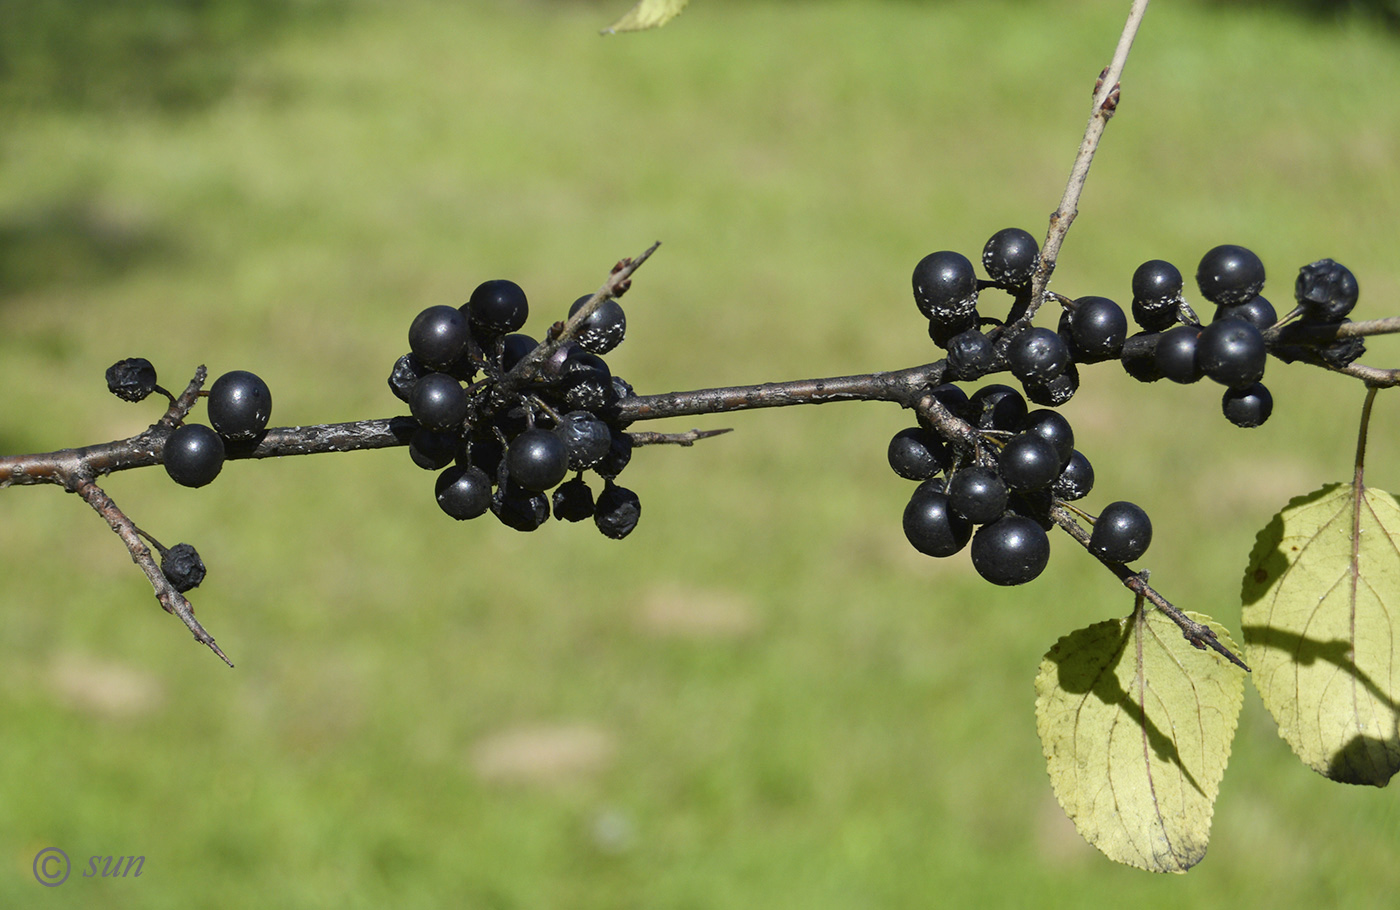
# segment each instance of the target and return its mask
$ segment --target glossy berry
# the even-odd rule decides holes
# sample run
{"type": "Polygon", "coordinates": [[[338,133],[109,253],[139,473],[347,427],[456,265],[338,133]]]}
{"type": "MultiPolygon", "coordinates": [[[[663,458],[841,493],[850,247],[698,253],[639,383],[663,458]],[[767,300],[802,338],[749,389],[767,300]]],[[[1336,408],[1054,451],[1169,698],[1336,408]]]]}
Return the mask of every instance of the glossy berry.
{"type": "Polygon", "coordinates": [[[1242,428],[1255,428],[1267,421],[1272,411],[1273,403],[1271,395],[1266,387],[1261,383],[1256,382],[1250,387],[1239,389],[1227,389],[1222,398],[1222,412],[1231,423],[1242,428]]]}
{"type": "Polygon", "coordinates": [[[561,366],[559,390],[566,408],[570,410],[582,410],[597,411],[606,407],[613,399],[613,392],[610,369],[601,357],[578,346],[572,349],[561,366]]]}
{"type": "Polygon", "coordinates": [[[470,338],[470,329],[467,316],[457,308],[443,305],[429,306],[418,314],[410,325],[408,337],[411,352],[423,363],[435,370],[444,370],[451,365],[466,351],[470,338]]]}
{"type": "Polygon", "coordinates": [[[946,444],[930,431],[922,427],[912,427],[900,431],[892,437],[887,450],[887,459],[892,470],[902,478],[919,481],[927,480],[944,470],[949,462],[946,444]]]}
{"type": "Polygon", "coordinates": [[[1017,228],[1007,228],[997,232],[987,241],[982,253],[982,264],[989,278],[996,283],[1012,287],[1020,287],[1029,283],[1039,263],[1039,249],[1036,239],[1027,231],[1017,228]]]}
{"type": "Polygon", "coordinates": [[[1057,411],[1046,409],[1038,409],[1028,414],[1025,423],[1024,432],[1038,436],[1050,443],[1054,448],[1061,468],[1068,462],[1074,450],[1074,436],[1072,428],[1067,419],[1057,411]]]}
{"type": "Polygon", "coordinates": [[[163,462],[168,475],[179,484],[190,487],[201,487],[212,481],[220,472],[226,456],[224,441],[212,428],[200,424],[186,423],[174,429],[167,439],[163,454],[163,462]]]}
{"type": "Polygon", "coordinates": [[[1000,473],[1009,488],[1016,491],[1030,491],[1048,488],[1060,474],[1062,463],[1054,445],[1040,436],[1029,433],[1021,433],[1008,441],[1001,451],[998,462],[1000,473]]]}
{"type": "Polygon", "coordinates": [[[916,488],[904,510],[902,524],[907,539],[919,552],[936,557],[947,557],[961,550],[972,536],[972,524],[970,520],[952,510],[948,496],[929,482],[916,488]]]}
{"type": "Polygon", "coordinates": [[[1242,303],[1217,307],[1213,321],[1221,321],[1225,319],[1239,319],[1252,325],[1261,332],[1273,326],[1278,321],[1275,307],[1263,295],[1258,295],[1242,303]]]}
{"type": "Polygon", "coordinates": [[[197,587],[206,578],[206,568],[195,547],[187,543],[180,543],[166,550],[162,550],[160,567],[163,575],[179,593],[184,593],[197,587]]]}
{"type": "Polygon", "coordinates": [[[1310,322],[1330,323],[1339,321],[1351,311],[1358,299],[1358,286],[1355,278],[1349,269],[1330,259],[1323,259],[1301,268],[1295,283],[1295,296],[1304,319],[1310,322]]]}
{"type": "Polygon", "coordinates": [[[978,379],[993,369],[996,363],[996,352],[993,342],[978,329],[972,328],[957,334],[946,342],[947,360],[946,378],[960,381],[970,381],[978,379]]]}
{"type": "Polygon", "coordinates": [[[1135,271],[1132,280],[1133,301],[1132,310],[1134,318],[1142,328],[1148,331],[1162,331],[1176,322],[1179,307],[1182,302],[1183,279],[1179,270],[1172,264],[1163,260],[1150,260],[1140,265],[1135,271]]]}
{"type": "Polygon", "coordinates": [[[475,289],[462,309],[468,317],[472,328],[483,336],[492,337],[518,331],[528,319],[528,302],[523,289],[512,281],[501,279],[485,281],[475,289]]]}
{"type": "Polygon", "coordinates": [[[1132,336],[1125,341],[1121,356],[1121,362],[1126,372],[1131,376],[1141,382],[1154,382],[1164,378],[1156,363],[1156,348],[1162,336],[1157,332],[1143,331],[1132,336]]]}
{"type": "Polygon", "coordinates": [[[1045,530],[1033,519],[1018,514],[1008,514],[994,522],[981,527],[972,540],[971,555],[973,566],[985,580],[998,585],[1017,585],[1027,583],[1041,574],[1049,560],[1049,542],[1045,530]]]}
{"type": "Polygon", "coordinates": [[[500,368],[503,373],[508,372],[527,354],[534,350],[540,344],[531,336],[520,333],[512,333],[505,336],[502,343],[500,368]]]}
{"type": "Polygon", "coordinates": [[[1006,509],[1008,497],[1007,486],[998,473],[990,468],[974,465],[957,471],[948,481],[947,493],[950,504],[955,511],[975,524],[986,524],[999,518],[1006,509]]]}
{"type": "Polygon", "coordinates": [[[1126,563],[1139,559],[1147,550],[1152,538],[1152,526],[1146,512],[1133,502],[1117,501],[1105,506],[1095,523],[1090,536],[1089,549],[1093,554],[1111,562],[1126,563]]]}
{"type": "Polygon", "coordinates": [[[593,517],[595,509],[595,500],[591,490],[580,475],[559,485],[552,494],[553,514],[557,520],[576,522],[593,517]]]}
{"type": "MultiPolygon", "coordinates": [[[[935,399],[954,416],[965,419],[969,413],[969,397],[961,387],[952,383],[942,383],[931,390],[930,394],[935,399]]],[[[999,386],[1015,394],[1015,390],[1005,386],[999,386]]]]}
{"type": "Polygon", "coordinates": [[[596,526],[603,535],[611,539],[618,540],[625,538],[637,525],[640,515],[640,502],[638,496],[632,491],[609,481],[595,503],[593,518],[596,526]]]}
{"type": "Polygon", "coordinates": [[[564,441],[554,432],[534,427],[523,432],[510,442],[506,458],[508,476],[516,483],[528,490],[540,492],[551,489],[563,480],[569,469],[569,453],[564,441]]]}
{"type": "Polygon", "coordinates": [[[430,373],[420,378],[414,385],[409,402],[411,415],[426,428],[440,430],[453,430],[458,428],[466,416],[467,402],[466,393],[457,379],[444,373],[430,373]]]}
{"type": "Polygon", "coordinates": [[[1095,363],[1118,358],[1127,335],[1128,325],[1126,314],[1117,303],[1105,297],[1088,296],[1077,299],[1063,314],[1060,323],[1061,336],[1067,336],[1073,359],[1082,363],[1095,363]]]}
{"type": "Polygon", "coordinates": [[[151,362],[144,358],[128,358],[117,362],[106,370],[105,378],[110,392],[125,401],[138,402],[145,399],[155,389],[157,382],[157,374],[151,362]]]}
{"type": "MultiPolygon", "coordinates": [[[[616,300],[610,298],[603,301],[600,305],[583,324],[575,338],[582,347],[591,352],[599,355],[606,354],[623,341],[626,329],[626,320],[624,310],[616,300]]],[[[569,317],[573,317],[592,296],[586,294],[573,303],[568,312],[569,317]]]]}
{"type": "Polygon", "coordinates": [[[963,333],[976,329],[979,323],[979,316],[975,310],[967,314],[937,314],[928,321],[928,335],[935,345],[941,348],[945,348],[951,343],[952,339],[963,333]]]}
{"type": "Polygon", "coordinates": [[[1199,334],[1201,330],[1197,326],[1181,325],[1162,333],[1157,342],[1154,359],[1157,370],[1162,376],[1175,382],[1185,384],[1197,381],[1204,375],[1197,356],[1199,334]]]}
{"type": "Polygon", "coordinates": [[[1260,380],[1264,373],[1267,356],[1267,350],[1263,337],[1257,328],[1243,320],[1227,319],[1211,323],[1201,331],[1197,344],[1196,356],[1200,367],[1211,379],[1231,388],[1246,387],[1260,380]]]}
{"type": "Polygon", "coordinates": [[[1050,488],[1052,495],[1062,500],[1073,501],[1084,498],[1092,490],[1095,478],[1091,463],[1077,448],[1050,488]]]}
{"type": "Polygon", "coordinates": [[[1235,245],[1220,245],[1207,252],[1200,262],[1196,275],[1196,280],[1202,296],[1218,305],[1231,305],[1243,303],[1260,293],[1265,283],[1265,269],[1258,256],[1246,248],[1235,245]]]}
{"type": "Polygon", "coordinates": [[[477,467],[454,466],[442,471],[435,484],[435,492],[437,503],[444,513],[457,520],[468,520],[482,515],[491,508],[492,493],[490,479],[484,471],[477,467]]]}
{"type": "Polygon", "coordinates": [[[915,267],[912,280],[913,290],[916,304],[925,317],[941,322],[951,322],[960,317],[965,317],[975,312],[977,301],[976,275],[972,263],[962,254],[951,251],[938,251],[925,256],[915,267]]]}
{"type": "Polygon", "coordinates": [[[208,417],[214,429],[227,440],[251,439],[263,431],[269,421],[272,403],[271,393],[266,383],[254,373],[239,370],[222,374],[211,386],[207,401],[208,417]]]}
{"type": "Polygon", "coordinates": [[[1016,389],[1001,384],[991,384],[975,391],[966,405],[967,421],[980,429],[1019,432],[1023,425],[1027,412],[1026,401],[1016,389]]]}
{"type": "Polygon", "coordinates": [[[411,435],[408,447],[410,458],[417,466],[426,470],[441,470],[454,461],[458,453],[459,445],[459,437],[457,433],[450,431],[433,430],[420,426],[411,435]]]}
{"type": "Polygon", "coordinates": [[[590,412],[581,410],[565,414],[554,431],[564,443],[569,455],[569,469],[579,471],[594,466],[607,455],[611,447],[612,437],[609,427],[590,412]]]}
{"type": "Polygon", "coordinates": [[[1024,382],[1046,383],[1062,374],[1071,362],[1070,353],[1063,339],[1053,330],[1042,327],[1032,327],[1022,331],[1011,340],[1007,349],[1007,358],[1012,374],[1024,382]]]}

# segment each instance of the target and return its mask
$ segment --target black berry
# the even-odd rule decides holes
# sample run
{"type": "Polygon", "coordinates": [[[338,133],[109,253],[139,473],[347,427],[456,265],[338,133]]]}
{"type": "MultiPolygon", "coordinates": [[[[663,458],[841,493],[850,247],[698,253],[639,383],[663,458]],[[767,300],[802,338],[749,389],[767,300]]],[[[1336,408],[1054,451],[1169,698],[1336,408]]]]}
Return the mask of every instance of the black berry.
{"type": "Polygon", "coordinates": [[[580,475],[561,484],[552,493],[553,512],[555,519],[576,522],[590,518],[594,515],[595,501],[592,492],[580,475]]]}
{"type": "Polygon", "coordinates": [[[972,263],[962,254],[951,251],[938,251],[925,256],[915,267],[912,280],[915,302],[925,317],[942,322],[951,322],[960,317],[966,317],[975,312],[977,301],[976,275],[972,263]]]}
{"type": "Polygon", "coordinates": [[[1060,474],[1063,465],[1053,444],[1040,436],[1030,433],[1021,433],[1008,441],[1001,451],[998,463],[1001,476],[1010,489],[1018,491],[1029,491],[1047,489],[1060,474]]]}
{"type": "Polygon", "coordinates": [[[548,520],[550,513],[550,499],[545,493],[527,490],[516,483],[512,481],[499,488],[492,494],[490,508],[501,523],[518,531],[529,532],[536,530],[548,520]]]}
{"type": "Polygon", "coordinates": [[[1133,301],[1132,310],[1134,318],[1142,328],[1148,331],[1161,331],[1176,323],[1179,307],[1182,302],[1183,279],[1181,273],[1172,263],[1161,260],[1150,260],[1140,265],[1135,271],[1132,280],[1133,301]]]}
{"type": "Polygon", "coordinates": [[[1016,389],[1000,384],[992,384],[978,389],[970,398],[966,407],[967,421],[980,429],[1019,432],[1023,425],[1027,412],[1026,401],[1016,389]]]}
{"type": "Polygon", "coordinates": [[[468,520],[482,515],[491,507],[492,495],[490,479],[484,471],[477,467],[454,466],[442,471],[435,484],[436,501],[443,512],[457,520],[468,520]]]}
{"type": "Polygon", "coordinates": [[[389,386],[394,395],[406,403],[411,401],[413,387],[420,378],[432,371],[422,364],[411,352],[399,358],[396,362],[388,379],[389,386]]]}
{"type": "MultiPolygon", "coordinates": [[[[591,352],[599,355],[606,354],[623,341],[626,329],[626,320],[624,310],[616,300],[610,298],[603,301],[584,323],[575,338],[582,347],[591,352]]],[[[576,300],[569,310],[568,317],[573,317],[592,296],[586,295],[576,300]]]]}
{"type": "Polygon", "coordinates": [[[200,424],[187,423],[175,428],[168,437],[163,451],[163,462],[168,475],[179,484],[191,487],[201,487],[212,481],[220,473],[226,454],[223,439],[210,427],[200,424]]]}
{"type": "Polygon", "coordinates": [[[1225,319],[1238,319],[1249,323],[1261,332],[1271,327],[1278,321],[1275,308],[1264,296],[1258,295],[1242,303],[1217,307],[1213,321],[1221,321],[1225,319]]]}
{"type": "Polygon", "coordinates": [[[975,569],[985,580],[998,585],[1018,585],[1034,580],[1044,569],[1049,559],[1049,542],[1045,530],[1034,520],[1021,515],[1008,514],[994,522],[981,527],[972,540],[971,557],[975,569]]]}
{"type": "Polygon", "coordinates": [[[569,469],[569,453],[564,441],[554,432],[538,428],[525,431],[510,442],[506,459],[509,478],[527,490],[539,492],[551,489],[563,480],[569,469]]]}
{"type": "Polygon", "coordinates": [[[1006,509],[1008,498],[1007,486],[995,470],[981,466],[970,466],[957,471],[948,481],[947,493],[950,504],[956,512],[975,524],[986,524],[999,518],[1006,509]]]}
{"type": "Polygon", "coordinates": [[[1266,387],[1261,383],[1257,382],[1247,388],[1226,390],[1222,398],[1222,413],[1232,424],[1244,428],[1255,428],[1267,421],[1272,411],[1273,403],[1271,395],[1266,387]]]}
{"type": "Polygon", "coordinates": [[[1091,463],[1077,448],[1071,455],[1070,459],[1052,485],[1051,492],[1054,496],[1062,500],[1071,501],[1082,499],[1092,490],[1095,478],[1091,463]]]}
{"type": "Polygon", "coordinates": [[[1201,331],[1197,342],[1196,355],[1200,368],[1213,380],[1231,388],[1238,388],[1252,385],[1263,377],[1267,356],[1267,349],[1261,332],[1250,323],[1235,319],[1226,319],[1212,323],[1201,331]]]}
{"type": "Polygon", "coordinates": [[[612,436],[609,427],[590,412],[580,410],[565,414],[555,432],[564,443],[569,454],[569,469],[577,471],[592,467],[608,454],[612,443],[612,436]]]}
{"type": "Polygon", "coordinates": [[[1020,287],[1029,283],[1039,263],[1039,249],[1036,239],[1027,231],[1017,228],[1007,228],[997,232],[987,241],[982,253],[982,264],[989,278],[994,282],[1011,287],[1020,287]]]}
{"type": "Polygon", "coordinates": [[[419,426],[410,437],[408,448],[410,457],[417,466],[426,470],[440,470],[452,463],[457,456],[459,447],[459,437],[455,432],[434,430],[419,426]]]}
{"type": "Polygon", "coordinates": [[[1095,523],[1090,536],[1089,547],[1090,551],[1101,558],[1112,562],[1127,563],[1139,559],[1145,552],[1150,544],[1152,536],[1152,526],[1146,512],[1133,502],[1117,501],[1105,506],[1095,523]]]}
{"type": "Polygon", "coordinates": [[[1243,247],[1234,245],[1220,245],[1207,252],[1200,262],[1196,275],[1196,280],[1201,293],[1206,299],[1218,305],[1230,305],[1244,303],[1261,292],[1265,282],[1265,269],[1260,259],[1251,251],[1243,247]]]}
{"type": "Polygon", "coordinates": [[[421,424],[431,429],[444,430],[457,429],[464,419],[468,403],[465,391],[458,380],[446,373],[429,373],[418,380],[414,385],[409,402],[411,415],[421,424]]]}
{"type": "Polygon", "coordinates": [[[1200,328],[1196,326],[1179,325],[1161,334],[1157,342],[1154,359],[1157,370],[1163,377],[1178,383],[1191,383],[1200,379],[1203,374],[1197,355],[1200,328]]]}
{"type": "Polygon", "coordinates": [[[528,302],[523,289],[512,281],[501,279],[485,281],[476,288],[463,308],[473,328],[483,336],[492,337],[518,331],[528,319],[528,302]]]}
{"type": "Polygon", "coordinates": [[[1105,297],[1080,297],[1061,317],[1061,335],[1068,333],[1072,356],[1080,363],[1094,363],[1118,358],[1127,335],[1128,324],[1126,314],[1117,303],[1105,297]]]}
{"type": "Polygon", "coordinates": [[[970,381],[978,379],[993,369],[996,363],[996,353],[994,343],[978,329],[973,328],[961,332],[949,339],[946,345],[947,357],[947,378],[960,381],[970,381]]]}
{"type": "Polygon", "coordinates": [[[271,393],[266,383],[254,373],[239,370],[228,372],[216,379],[210,388],[207,403],[208,417],[214,429],[222,436],[230,440],[251,439],[263,431],[269,421],[272,403],[271,393]]]}
{"type": "Polygon", "coordinates": [[[906,479],[920,481],[929,479],[947,468],[948,458],[946,446],[936,435],[923,427],[912,427],[900,431],[894,435],[888,446],[887,457],[891,468],[897,475],[906,479]]]}
{"type": "Polygon", "coordinates": [[[435,370],[444,370],[454,363],[466,350],[470,339],[470,331],[467,316],[457,308],[443,305],[427,307],[417,315],[410,326],[408,337],[411,352],[423,363],[435,370]]]}
{"type": "Polygon", "coordinates": [[[1042,327],[1033,327],[1024,330],[1010,340],[1007,350],[1007,358],[1013,375],[1024,382],[1046,383],[1062,374],[1071,361],[1070,353],[1062,338],[1053,330],[1042,327]]]}
{"type": "Polygon", "coordinates": [[[1046,409],[1038,409],[1029,413],[1025,421],[1024,432],[1038,436],[1051,444],[1054,448],[1061,468],[1068,462],[1074,450],[1074,436],[1072,428],[1067,419],[1057,411],[1046,409]]]}
{"type": "Polygon", "coordinates": [[[903,513],[903,528],[907,539],[919,552],[936,557],[950,556],[961,550],[972,536],[972,522],[951,509],[949,497],[929,481],[915,489],[903,513]]]}

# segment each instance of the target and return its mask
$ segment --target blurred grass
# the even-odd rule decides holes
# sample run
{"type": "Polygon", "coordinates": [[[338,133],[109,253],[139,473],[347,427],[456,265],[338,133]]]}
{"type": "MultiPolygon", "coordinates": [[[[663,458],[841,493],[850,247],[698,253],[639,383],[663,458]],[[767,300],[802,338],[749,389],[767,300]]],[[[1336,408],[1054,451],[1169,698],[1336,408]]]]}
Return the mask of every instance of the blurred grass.
{"type": "MultiPolygon", "coordinates": [[[[908,418],[870,404],[683,421],[739,431],[690,450],[640,452],[625,477],[645,507],[640,529],[621,545],[579,526],[519,535],[488,519],[458,526],[437,513],[427,476],[398,451],[230,465],[208,489],[178,490],[157,470],[110,477],[106,489],[161,540],[195,542],[211,569],[195,607],[239,667],[227,672],[156,606],[119,545],[77,502],[41,489],[5,493],[0,695],[0,905],[525,907],[1174,906],[1373,907],[1394,899],[1400,816],[1388,795],[1331,786],[1295,763],[1250,695],[1205,863],[1182,879],[1116,868],[1083,844],[1052,800],[1034,730],[1031,684],[1040,655],[1063,633],[1130,609],[1125,594],[1060,540],[1047,575],[1024,589],[990,589],[958,558],[934,563],[909,550],[898,525],[908,488],[884,466],[885,442],[908,418]],[[31,879],[33,854],[52,844],[75,856],[74,879],[49,892],[31,879]],[[146,855],[139,880],[81,879],[89,854],[146,855]]],[[[480,279],[511,276],[531,294],[536,330],[601,281],[613,260],[665,240],[629,296],[629,340],[608,361],[643,392],[903,367],[933,356],[907,290],[911,264],[936,247],[975,252],[998,227],[1040,229],[1058,200],[1096,75],[1119,30],[1122,3],[699,3],[659,34],[600,39],[616,4],[415,2],[354,4],[343,18],[279,30],[238,59],[227,88],[198,107],[30,105],[11,110],[0,138],[1,452],[43,450],[132,434],[156,413],[107,396],[101,371],[121,356],[147,356],[174,387],[198,364],[259,372],[273,387],[275,423],[330,422],[399,412],[383,383],[413,315],[429,303],[458,303],[480,279]]],[[[1394,313],[1400,272],[1393,255],[1400,117],[1388,94],[1400,75],[1400,48],[1364,24],[1324,26],[1258,11],[1159,5],[1151,10],[1056,278],[1057,290],[1123,297],[1138,261],[1167,257],[1187,271],[1210,245],[1238,241],[1262,254],[1281,302],[1297,265],[1333,255],[1360,276],[1363,316],[1394,313]]],[[[1127,497],[1145,506],[1159,527],[1150,565],[1164,594],[1238,628],[1238,577],[1257,529],[1291,496],[1347,475],[1361,390],[1311,370],[1273,366],[1274,419],[1247,434],[1226,425],[1211,387],[1139,387],[1110,366],[1086,370],[1084,389],[1065,409],[1099,476],[1092,506],[1127,497]]],[[[1396,490],[1395,416],[1381,399],[1370,477],[1396,490]]],[[[1394,364],[1396,345],[1380,340],[1368,361],[1394,364]]]]}

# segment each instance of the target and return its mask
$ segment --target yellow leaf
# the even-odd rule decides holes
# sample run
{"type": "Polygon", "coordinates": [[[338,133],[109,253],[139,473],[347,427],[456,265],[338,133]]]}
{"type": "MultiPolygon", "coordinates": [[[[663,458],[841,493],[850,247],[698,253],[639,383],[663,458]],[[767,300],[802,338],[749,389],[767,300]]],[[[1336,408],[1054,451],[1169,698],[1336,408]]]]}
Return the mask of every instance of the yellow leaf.
{"type": "Polygon", "coordinates": [[[637,4],[612,25],[603,30],[604,34],[627,31],[645,30],[662,26],[680,14],[689,0],[640,0],[637,4]]]}
{"type": "Polygon", "coordinates": [[[1302,761],[1321,774],[1339,782],[1385,786],[1400,767],[1400,546],[1400,506],[1391,494],[1363,487],[1359,498],[1353,483],[1333,484],[1291,502],[1259,533],[1243,582],[1243,635],[1255,685],[1282,735],[1302,761]]]}
{"type": "MultiPolygon", "coordinates": [[[[1112,860],[1156,872],[1184,872],[1205,856],[1218,786],[1227,763],[1242,701],[1243,673],[1215,653],[1194,650],[1177,625],[1154,609],[1137,609],[1130,617],[1096,624],[1063,637],[1044,657],[1037,678],[1037,725],[1056,797],[1083,837],[1112,860]]],[[[1226,631],[1206,617],[1186,614],[1209,625],[1227,648],[1234,647],[1226,631]]]]}

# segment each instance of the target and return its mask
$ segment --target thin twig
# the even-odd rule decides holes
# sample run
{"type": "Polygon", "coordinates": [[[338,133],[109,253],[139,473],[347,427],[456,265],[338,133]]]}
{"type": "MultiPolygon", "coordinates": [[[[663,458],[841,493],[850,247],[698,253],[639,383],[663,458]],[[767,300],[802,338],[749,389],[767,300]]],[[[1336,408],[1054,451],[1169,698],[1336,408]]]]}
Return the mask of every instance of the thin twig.
{"type": "Polygon", "coordinates": [[[152,585],[157,599],[166,612],[178,615],[197,640],[208,647],[230,667],[234,666],[229,659],[195,617],[189,601],[177,591],[160,569],[136,527],[108,495],[89,479],[78,478],[69,487],[101,515],[127,546],[133,560],[143,571],[152,585]]]}
{"type": "Polygon", "coordinates": [[[732,432],[732,428],[719,428],[708,430],[693,429],[684,432],[668,433],[640,431],[633,431],[628,433],[634,447],[653,445],[663,445],[667,444],[688,447],[693,446],[696,441],[714,437],[732,432]]]}
{"type": "Polygon", "coordinates": [[[1120,95],[1120,82],[1129,52],[1150,0],[1134,0],[1111,62],[1101,75],[1095,89],[1090,118],[1073,164],[1064,194],[1058,207],[1051,217],[1045,242],[1042,247],[1040,263],[1032,280],[1029,305],[1020,322],[1029,322],[1042,302],[1066,234],[1078,212],[1078,202],[1083,190],[1093,158],[1107,123],[1116,110],[1120,95]]]}

